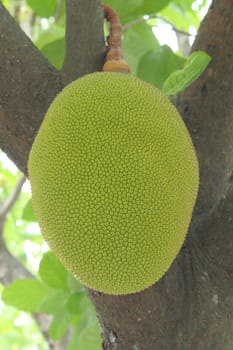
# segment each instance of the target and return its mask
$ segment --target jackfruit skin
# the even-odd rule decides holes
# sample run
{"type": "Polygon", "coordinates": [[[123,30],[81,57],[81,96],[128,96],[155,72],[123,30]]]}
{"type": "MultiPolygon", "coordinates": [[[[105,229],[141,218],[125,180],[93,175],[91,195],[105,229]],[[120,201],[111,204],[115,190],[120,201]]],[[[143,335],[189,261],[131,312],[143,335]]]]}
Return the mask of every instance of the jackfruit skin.
{"type": "Polygon", "coordinates": [[[69,84],[54,100],[49,108],[31,149],[28,166],[31,185],[33,206],[44,237],[50,247],[68,270],[72,272],[84,285],[92,289],[109,294],[126,294],[138,292],[152,285],[164,275],[177,255],[183,243],[190,221],[198,190],[198,164],[194,148],[188,132],[177,110],[160,91],[149,84],[131,76],[119,73],[101,73],[87,75],[69,84]]]}

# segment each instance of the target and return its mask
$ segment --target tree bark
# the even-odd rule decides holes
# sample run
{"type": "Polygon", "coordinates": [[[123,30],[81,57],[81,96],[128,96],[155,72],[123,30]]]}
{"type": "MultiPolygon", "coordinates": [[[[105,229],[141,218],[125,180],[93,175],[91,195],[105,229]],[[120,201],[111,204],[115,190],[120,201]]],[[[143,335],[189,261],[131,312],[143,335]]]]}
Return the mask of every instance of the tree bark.
{"type": "MultiPolygon", "coordinates": [[[[89,295],[96,308],[103,332],[103,349],[108,350],[171,350],[195,349],[202,350],[233,350],[233,265],[233,173],[233,33],[233,0],[214,0],[208,13],[200,28],[193,50],[204,50],[212,56],[212,61],[205,73],[189,88],[179,96],[176,103],[191,133],[198,155],[201,176],[199,196],[186,242],[170,269],[158,283],[140,293],[124,296],[111,296],[89,290],[89,295]]],[[[26,174],[26,163],[31,144],[49,103],[65,83],[85,73],[99,70],[104,48],[100,38],[102,29],[101,16],[97,7],[89,7],[89,11],[97,11],[98,15],[86,13],[87,20],[76,23],[72,13],[77,13],[76,6],[78,2],[81,8],[88,8],[86,0],[74,1],[67,1],[69,19],[72,23],[67,30],[67,56],[61,73],[57,72],[41,55],[0,4],[0,80],[0,143],[2,148],[26,174]],[[77,29],[81,39],[84,23],[91,23],[90,16],[95,16],[97,33],[91,27],[87,45],[84,39],[77,50],[78,40],[74,43],[77,29]],[[74,52],[77,58],[73,60],[69,52],[74,52]],[[94,57],[96,63],[91,62],[89,57],[94,57]],[[78,68],[74,66],[79,59],[78,68]]]]}
{"type": "Polygon", "coordinates": [[[0,4],[0,72],[0,143],[2,150],[6,152],[19,168],[26,174],[27,170],[27,161],[30,148],[43,117],[50,103],[62,87],[60,74],[56,71],[40,53],[6,10],[0,2],[0,4]]]}
{"type": "Polygon", "coordinates": [[[100,5],[100,1],[66,0],[66,53],[62,71],[63,81],[65,85],[77,78],[94,71],[100,71],[102,68],[105,51],[103,33],[103,24],[100,27],[100,23],[103,23],[103,11],[100,5]]]}

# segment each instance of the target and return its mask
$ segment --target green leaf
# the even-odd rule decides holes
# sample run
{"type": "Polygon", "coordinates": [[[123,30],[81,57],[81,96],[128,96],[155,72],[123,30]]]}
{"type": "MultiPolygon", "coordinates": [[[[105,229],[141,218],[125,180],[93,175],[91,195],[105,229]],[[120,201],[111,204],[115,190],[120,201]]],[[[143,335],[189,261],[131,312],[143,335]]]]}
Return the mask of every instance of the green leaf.
{"type": "Polygon", "coordinates": [[[162,0],[158,1],[144,0],[106,0],[105,3],[111,6],[117,13],[119,17],[122,24],[125,24],[138,18],[149,14],[155,13],[167,6],[167,4],[172,0],[162,0]]]}
{"type": "Polygon", "coordinates": [[[42,32],[39,36],[35,43],[36,46],[40,49],[42,49],[44,46],[57,40],[61,40],[62,38],[64,41],[65,33],[65,28],[57,25],[53,25],[53,27],[48,29],[48,30],[42,32]]]}
{"type": "Polygon", "coordinates": [[[162,88],[164,82],[169,76],[173,72],[178,69],[182,67],[185,61],[183,58],[173,53],[173,52],[166,44],[150,51],[145,54],[140,61],[138,67],[138,71],[137,73],[138,77],[154,85],[159,88],[162,88]]]}
{"type": "Polygon", "coordinates": [[[172,73],[164,83],[163,88],[163,92],[168,95],[175,95],[185,89],[201,75],[208,65],[211,60],[210,56],[204,52],[200,51],[196,51],[191,54],[185,63],[184,68],[173,73],[172,73]]]}
{"type": "Polygon", "coordinates": [[[127,61],[131,68],[132,74],[136,75],[138,64],[142,56],[147,52],[151,50],[159,47],[159,44],[154,34],[153,35],[152,27],[145,23],[140,23],[133,26],[124,31],[123,38],[123,51],[125,60],[127,61]]]}
{"type": "Polygon", "coordinates": [[[74,292],[80,292],[85,290],[84,286],[76,279],[78,278],[76,278],[68,272],[67,275],[67,286],[69,290],[69,291],[74,292]]]}
{"type": "Polygon", "coordinates": [[[56,40],[55,40],[43,46],[41,49],[42,54],[49,60],[49,62],[55,66],[55,68],[60,69],[62,66],[64,60],[65,48],[65,42],[64,38],[56,40]]]}
{"type": "Polygon", "coordinates": [[[87,310],[89,308],[90,310],[91,304],[89,300],[86,295],[87,294],[83,292],[81,293],[73,293],[70,295],[66,306],[69,313],[74,314],[80,314],[87,310]]]}
{"type": "Polygon", "coordinates": [[[56,9],[57,5],[57,0],[27,0],[28,5],[31,7],[38,16],[47,18],[53,15],[56,9]]]}
{"type": "Polygon", "coordinates": [[[67,289],[67,272],[59,260],[55,257],[53,253],[49,251],[49,252],[45,253],[40,263],[39,270],[39,274],[41,278],[47,285],[51,287],[63,289],[67,289]]]}
{"type": "Polygon", "coordinates": [[[117,13],[119,17],[122,24],[124,24],[136,18],[137,18],[138,15],[137,10],[142,6],[143,2],[143,0],[126,0],[128,1],[122,0],[106,0],[103,2],[111,6],[117,13]]]}
{"type": "Polygon", "coordinates": [[[163,18],[167,19],[169,21],[175,26],[181,30],[183,30],[189,32],[190,27],[191,25],[197,28],[200,23],[200,19],[199,21],[196,13],[192,9],[189,11],[185,10],[184,7],[177,4],[173,1],[171,2],[170,2],[168,6],[160,11],[159,15],[163,18]]]}
{"type": "Polygon", "coordinates": [[[97,319],[90,316],[87,322],[86,323],[85,327],[79,330],[79,336],[76,350],[84,350],[82,349],[89,350],[99,350],[102,348],[101,345],[102,342],[100,332],[100,327],[98,323],[97,319]]]}
{"type": "Polygon", "coordinates": [[[100,350],[102,349],[101,342],[102,342],[101,337],[100,327],[97,320],[95,316],[91,315],[85,315],[79,322],[75,328],[72,334],[71,340],[68,346],[68,350],[100,350]]]}
{"type": "Polygon", "coordinates": [[[65,306],[70,295],[69,291],[60,290],[56,289],[54,289],[44,297],[41,302],[38,308],[40,313],[51,314],[56,314],[59,308],[60,310],[61,306],[64,310],[64,304],[65,306]]]}
{"type": "Polygon", "coordinates": [[[65,309],[61,309],[54,317],[50,326],[49,330],[49,334],[53,340],[57,340],[63,337],[65,333],[70,325],[72,319],[72,315],[67,312],[65,312],[65,309]]]}
{"type": "Polygon", "coordinates": [[[9,286],[4,289],[2,294],[2,298],[5,303],[13,306],[23,311],[32,312],[39,312],[39,306],[44,297],[52,290],[50,288],[40,281],[36,279],[21,279],[15,281],[9,286]]]}
{"type": "Polygon", "coordinates": [[[22,217],[23,220],[31,222],[37,222],[37,219],[36,219],[32,205],[32,201],[33,200],[29,199],[23,210],[22,217]]]}
{"type": "Polygon", "coordinates": [[[12,5],[11,2],[11,0],[3,0],[1,1],[4,6],[5,7],[6,7],[9,12],[10,10],[10,5],[12,5]]]}
{"type": "Polygon", "coordinates": [[[171,0],[162,0],[158,1],[144,0],[142,5],[141,6],[138,10],[138,15],[143,15],[141,16],[148,15],[154,13],[154,14],[161,10],[168,5],[171,0]]]}

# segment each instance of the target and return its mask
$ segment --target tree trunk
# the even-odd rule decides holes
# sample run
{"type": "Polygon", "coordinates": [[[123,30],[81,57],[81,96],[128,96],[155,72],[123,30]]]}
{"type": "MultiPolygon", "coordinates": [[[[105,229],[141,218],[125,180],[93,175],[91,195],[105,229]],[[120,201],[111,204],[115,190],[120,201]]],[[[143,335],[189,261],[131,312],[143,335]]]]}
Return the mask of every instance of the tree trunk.
{"type": "MultiPolygon", "coordinates": [[[[176,104],[190,131],[198,154],[201,175],[199,196],[185,244],[169,270],[161,280],[153,286],[140,293],[124,296],[111,296],[89,290],[89,295],[96,308],[103,332],[103,349],[108,350],[167,350],[195,350],[233,350],[233,170],[233,0],[214,0],[200,29],[192,50],[203,50],[212,56],[212,61],[205,73],[190,87],[177,98],[176,104]]],[[[67,0],[67,53],[62,72],[56,71],[41,55],[0,4],[0,146],[12,158],[22,171],[27,172],[26,164],[29,150],[48,105],[63,85],[81,75],[100,69],[104,53],[102,30],[102,16],[99,1],[94,2],[67,0]],[[81,8],[86,10],[81,14],[77,10],[81,8]],[[80,34],[76,41],[76,33],[80,34]]]]}

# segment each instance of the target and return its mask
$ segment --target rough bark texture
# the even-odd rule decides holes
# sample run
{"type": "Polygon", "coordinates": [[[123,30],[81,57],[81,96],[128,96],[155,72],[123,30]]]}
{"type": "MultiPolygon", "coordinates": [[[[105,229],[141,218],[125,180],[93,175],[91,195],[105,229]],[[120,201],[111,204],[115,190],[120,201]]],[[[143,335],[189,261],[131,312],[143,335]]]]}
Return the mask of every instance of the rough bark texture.
{"type": "MultiPolygon", "coordinates": [[[[199,197],[186,243],[170,269],[158,283],[143,292],[131,295],[114,297],[89,290],[89,294],[97,310],[103,333],[103,350],[185,350],[233,350],[233,344],[233,174],[233,10],[233,0],[215,0],[202,24],[193,48],[204,50],[212,56],[213,60],[204,74],[194,84],[178,97],[177,105],[190,131],[196,147],[200,164],[201,178],[199,197]]],[[[93,33],[91,20],[75,22],[76,5],[100,13],[97,9],[98,1],[91,5],[84,1],[67,1],[69,22],[67,37],[68,50],[62,74],[57,73],[43,58],[0,5],[0,106],[0,145],[24,172],[26,172],[26,161],[31,143],[45,110],[53,97],[62,86],[61,81],[66,82],[89,71],[98,70],[100,66],[100,58],[104,50],[98,29],[93,33]],[[88,44],[84,41],[89,24],[91,28],[88,44]],[[96,58],[96,63],[90,63],[91,56],[96,58]],[[74,51],[75,61],[68,53],[74,51]],[[79,56],[79,66],[74,66],[79,56]],[[79,35],[75,44],[77,30],[79,35]],[[80,50],[87,53],[81,55],[80,50]]],[[[99,26],[101,27],[101,16],[97,15],[99,26]]]]}
{"type": "Polygon", "coordinates": [[[0,144],[2,148],[22,171],[26,173],[26,166],[29,152],[36,133],[46,110],[50,103],[61,88],[61,79],[60,75],[37,50],[30,40],[20,28],[0,3],[0,88],[0,144]]]}
{"type": "Polygon", "coordinates": [[[213,58],[212,62],[204,74],[183,93],[179,97],[177,105],[191,133],[198,155],[200,167],[200,179],[201,183],[198,203],[196,209],[196,214],[200,216],[209,214],[213,208],[217,206],[219,201],[226,193],[230,184],[233,171],[233,154],[232,150],[233,144],[233,64],[233,2],[229,0],[214,1],[209,11],[208,16],[204,19],[194,44],[191,50],[204,50],[213,58]]]}
{"type": "Polygon", "coordinates": [[[103,12],[99,1],[68,0],[66,2],[66,53],[62,71],[63,73],[63,81],[65,85],[71,81],[79,77],[94,71],[98,71],[102,69],[103,59],[105,52],[103,33],[102,27],[99,27],[100,22],[103,21],[103,12]]]}

